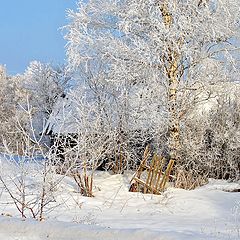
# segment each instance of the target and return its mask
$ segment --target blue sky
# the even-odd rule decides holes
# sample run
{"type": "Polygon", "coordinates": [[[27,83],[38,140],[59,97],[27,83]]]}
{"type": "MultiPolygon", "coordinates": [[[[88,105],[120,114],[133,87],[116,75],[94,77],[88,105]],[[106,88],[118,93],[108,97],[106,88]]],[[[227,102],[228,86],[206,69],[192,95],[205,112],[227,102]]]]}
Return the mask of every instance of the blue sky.
{"type": "Polygon", "coordinates": [[[76,9],[76,0],[0,0],[1,5],[0,10],[0,64],[6,64],[9,75],[10,74],[22,73],[28,65],[31,60],[38,60],[42,62],[50,62],[56,64],[64,63],[65,55],[65,51],[64,47],[66,43],[63,37],[63,33],[58,29],[67,23],[66,14],[66,9],[76,9]]]}

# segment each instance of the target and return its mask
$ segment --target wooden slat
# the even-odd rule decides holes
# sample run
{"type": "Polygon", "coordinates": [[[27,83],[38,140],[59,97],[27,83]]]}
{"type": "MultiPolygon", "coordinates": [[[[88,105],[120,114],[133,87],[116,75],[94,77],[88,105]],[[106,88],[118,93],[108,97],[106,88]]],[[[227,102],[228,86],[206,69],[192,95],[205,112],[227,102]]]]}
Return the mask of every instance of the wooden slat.
{"type": "Polygon", "coordinates": [[[156,182],[156,186],[155,186],[157,191],[158,191],[160,184],[162,174],[163,176],[164,174],[162,171],[165,160],[163,157],[159,157],[160,159],[159,158],[160,164],[158,174],[157,181],[156,182]]]}
{"type": "Polygon", "coordinates": [[[133,177],[132,178],[130,182],[132,182],[132,181],[135,177],[136,175],[139,179],[143,170],[146,166],[146,163],[149,157],[149,146],[147,146],[144,152],[144,156],[142,161],[141,161],[140,165],[137,170],[133,177]]]}
{"type": "Polygon", "coordinates": [[[170,160],[170,162],[169,162],[166,170],[160,185],[160,189],[158,190],[162,191],[164,190],[166,183],[169,178],[170,173],[172,169],[174,162],[174,160],[170,160]]]}
{"type": "Polygon", "coordinates": [[[158,176],[159,178],[161,174],[159,172],[160,166],[161,168],[161,163],[160,156],[157,155],[156,158],[155,166],[154,171],[154,175],[153,177],[151,186],[155,189],[157,189],[157,182],[158,176]]]}
{"type": "Polygon", "coordinates": [[[146,186],[149,185],[150,181],[152,178],[152,172],[154,168],[156,158],[156,154],[155,153],[151,162],[150,169],[148,171],[147,180],[146,181],[146,185],[144,188],[144,193],[147,193],[147,187],[146,186]]]}
{"type": "Polygon", "coordinates": [[[154,184],[155,186],[155,180],[153,179],[156,179],[156,173],[157,175],[156,171],[158,167],[158,157],[155,153],[155,159],[153,161],[153,167],[151,176],[149,184],[153,190],[154,188],[155,190],[154,184]]]}

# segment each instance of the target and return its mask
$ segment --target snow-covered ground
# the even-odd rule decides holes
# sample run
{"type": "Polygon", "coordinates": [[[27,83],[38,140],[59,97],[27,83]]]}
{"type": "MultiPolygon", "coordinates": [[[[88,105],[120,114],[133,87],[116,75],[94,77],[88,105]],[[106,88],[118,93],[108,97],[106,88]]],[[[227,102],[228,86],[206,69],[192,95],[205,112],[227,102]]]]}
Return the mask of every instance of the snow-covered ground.
{"type": "MultiPolygon", "coordinates": [[[[111,239],[122,240],[132,239],[137,240],[145,239],[174,240],[205,240],[209,239],[230,240],[240,240],[240,192],[228,192],[234,189],[240,188],[240,183],[229,183],[224,181],[210,180],[209,184],[200,188],[190,191],[180,189],[170,188],[160,196],[148,194],[134,193],[128,192],[129,184],[131,173],[123,175],[111,175],[106,172],[97,172],[94,181],[94,198],[88,198],[79,195],[77,187],[71,178],[65,177],[59,184],[55,190],[54,195],[54,202],[49,205],[43,222],[39,222],[30,218],[22,220],[19,213],[13,205],[8,193],[3,190],[3,186],[0,183],[0,229],[0,240],[40,240],[38,239],[66,240],[84,239],[88,240],[109,240],[111,239]]],[[[5,164],[2,160],[1,165],[1,174],[6,177],[12,173],[16,179],[19,173],[13,165],[5,164]]],[[[27,177],[26,182],[28,182],[27,187],[34,192],[34,186],[39,186],[39,177],[36,173],[27,177]]],[[[36,171],[36,167],[29,169],[33,172],[36,171]]],[[[11,186],[9,179],[8,185],[11,186]]]]}

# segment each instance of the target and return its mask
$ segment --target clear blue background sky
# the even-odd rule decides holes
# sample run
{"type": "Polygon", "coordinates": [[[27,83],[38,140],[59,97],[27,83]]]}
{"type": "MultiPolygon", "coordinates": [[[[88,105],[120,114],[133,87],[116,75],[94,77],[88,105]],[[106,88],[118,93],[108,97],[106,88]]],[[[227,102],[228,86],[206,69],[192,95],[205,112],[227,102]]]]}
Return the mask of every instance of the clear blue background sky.
{"type": "Polygon", "coordinates": [[[50,62],[56,64],[64,63],[65,55],[65,51],[64,47],[66,42],[63,38],[63,32],[58,29],[67,23],[66,14],[66,9],[76,9],[76,0],[0,0],[0,64],[6,64],[9,75],[10,74],[22,73],[28,65],[31,60],[38,60],[42,62],[50,62]]]}

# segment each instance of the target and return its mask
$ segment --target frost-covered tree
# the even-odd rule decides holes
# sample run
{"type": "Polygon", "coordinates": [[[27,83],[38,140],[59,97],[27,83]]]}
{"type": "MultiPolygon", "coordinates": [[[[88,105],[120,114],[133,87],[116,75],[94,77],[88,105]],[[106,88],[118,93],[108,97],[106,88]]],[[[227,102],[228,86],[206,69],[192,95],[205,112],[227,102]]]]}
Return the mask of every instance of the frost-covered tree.
{"type": "MultiPolygon", "coordinates": [[[[213,86],[215,91],[215,97],[196,108],[194,112],[185,121],[181,139],[182,148],[181,151],[181,155],[185,160],[185,168],[189,172],[182,170],[181,172],[186,175],[191,175],[195,181],[198,176],[203,176],[202,180],[206,181],[207,178],[219,178],[235,180],[240,179],[240,160],[240,149],[239,145],[240,139],[240,127],[239,122],[240,112],[239,114],[240,104],[239,98],[240,90],[240,84],[231,82],[213,86]]],[[[191,188],[196,186],[193,181],[188,187],[191,188]]]]}
{"type": "Polygon", "coordinates": [[[45,122],[49,117],[55,104],[60,96],[64,95],[64,92],[69,81],[70,77],[65,68],[60,68],[54,67],[48,64],[41,63],[37,61],[32,61],[29,65],[27,69],[24,74],[24,87],[28,93],[28,100],[26,97],[26,102],[29,106],[28,107],[32,108],[32,115],[34,119],[33,123],[38,131],[41,131],[45,122]]]}
{"type": "Polygon", "coordinates": [[[208,90],[208,85],[214,84],[219,81],[229,81],[233,73],[236,73],[235,62],[239,32],[239,12],[240,2],[233,0],[127,0],[120,1],[111,0],[92,0],[88,1],[79,1],[77,11],[68,11],[71,22],[67,27],[68,32],[66,37],[68,41],[67,54],[70,66],[76,70],[85,72],[88,80],[93,81],[101,94],[105,96],[104,104],[109,103],[108,107],[115,113],[111,116],[116,116],[116,111],[121,111],[121,120],[130,127],[152,129],[153,132],[158,133],[159,126],[165,125],[167,130],[168,144],[168,153],[170,158],[179,161],[181,146],[181,132],[183,128],[183,120],[189,115],[195,104],[209,99],[212,92],[208,90]]]}
{"type": "Polygon", "coordinates": [[[21,149],[24,144],[23,135],[20,129],[20,124],[24,128],[26,124],[25,116],[23,112],[20,107],[22,101],[26,96],[25,92],[21,85],[23,80],[20,75],[12,76],[8,75],[4,66],[0,66],[0,116],[0,151],[4,152],[8,151],[21,154],[21,149]]]}

